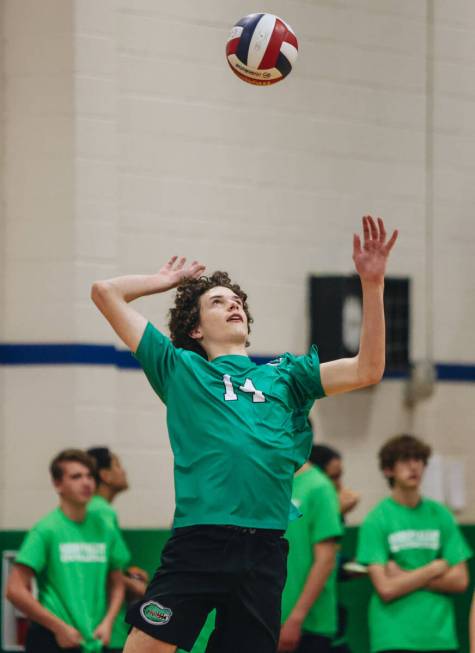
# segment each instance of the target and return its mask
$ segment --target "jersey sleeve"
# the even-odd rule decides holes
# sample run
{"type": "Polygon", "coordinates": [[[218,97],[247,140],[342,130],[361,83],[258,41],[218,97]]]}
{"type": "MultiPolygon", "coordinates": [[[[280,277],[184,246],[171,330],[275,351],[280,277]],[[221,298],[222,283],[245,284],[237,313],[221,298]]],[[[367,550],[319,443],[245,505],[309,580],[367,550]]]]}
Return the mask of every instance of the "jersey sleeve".
{"type": "Polygon", "coordinates": [[[459,528],[452,513],[448,510],[444,509],[444,514],[442,532],[441,553],[442,557],[447,561],[449,565],[456,565],[471,558],[473,553],[466,541],[459,528]]]}
{"type": "Polygon", "coordinates": [[[30,567],[38,574],[45,569],[47,562],[47,542],[44,534],[40,532],[38,528],[35,527],[27,533],[14,562],[30,567]]]}
{"type": "Polygon", "coordinates": [[[378,521],[376,515],[370,514],[364,521],[360,528],[358,538],[357,555],[356,557],[358,562],[365,565],[376,564],[386,564],[390,559],[388,542],[381,525],[378,521]]]}
{"type": "Polygon", "coordinates": [[[313,545],[328,539],[341,537],[343,532],[337,497],[334,489],[330,484],[326,484],[314,489],[311,499],[314,510],[310,524],[310,539],[313,545]]]}
{"type": "Polygon", "coordinates": [[[169,339],[165,335],[160,332],[149,322],[147,325],[137,350],[134,355],[143,369],[152,387],[158,396],[166,403],[169,377],[173,373],[178,357],[177,350],[169,339]]]}
{"type": "Polygon", "coordinates": [[[110,545],[109,570],[118,570],[116,569],[124,570],[129,566],[131,559],[131,554],[121,532],[116,528],[114,530],[110,545]]]}
{"type": "Polygon", "coordinates": [[[317,347],[313,346],[306,355],[296,356],[289,355],[288,366],[288,371],[290,376],[292,389],[295,400],[298,405],[303,405],[325,396],[324,390],[322,386],[320,372],[320,364],[317,347]]]}

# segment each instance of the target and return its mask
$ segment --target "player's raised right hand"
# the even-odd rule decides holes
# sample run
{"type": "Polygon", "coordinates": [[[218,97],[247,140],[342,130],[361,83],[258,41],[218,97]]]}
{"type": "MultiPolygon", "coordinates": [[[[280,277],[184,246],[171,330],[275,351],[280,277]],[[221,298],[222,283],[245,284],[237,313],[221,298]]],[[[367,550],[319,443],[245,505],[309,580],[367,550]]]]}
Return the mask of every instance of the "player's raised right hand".
{"type": "Polygon", "coordinates": [[[194,261],[190,264],[185,266],[187,258],[174,256],[159,270],[160,281],[163,282],[163,290],[171,289],[177,286],[183,281],[189,279],[198,279],[204,272],[206,267],[198,261],[194,261]]]}

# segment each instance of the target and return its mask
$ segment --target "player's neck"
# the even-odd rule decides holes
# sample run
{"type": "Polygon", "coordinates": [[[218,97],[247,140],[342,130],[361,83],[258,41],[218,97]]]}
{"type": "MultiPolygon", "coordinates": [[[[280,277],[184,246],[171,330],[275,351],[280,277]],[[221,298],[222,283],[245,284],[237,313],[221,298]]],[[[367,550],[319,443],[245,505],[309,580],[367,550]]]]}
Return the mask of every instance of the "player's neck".
{"type": "Polygon", "coordinates": [[[306,462],[296,471],[295,476],[297,476],[311,468],[311,464],[308,462],[306,462]]]}
{"type": "Polygon", "coordinates": [[[411,508],[416,507],[419,503],[421,499],[420,487],[414,488],[406,488],[396,485],[392,491],[392,496],[393,500],[400,504],[411,508]]]}
{"type": "Polygon", "coordinates": [[[110,486],[106,485],[102,482],[98,487],[95,494],[105,499],[107,502],[112,503],[117,493],[117,492],[113,490],[110,486]]]}
{"type": "Polygon", "coordinates": [[[75,522],[83,522],[86,516],[87,505],[73,503],[62,498],[60,500],[60,508],[63,513],[71,520],[75,522]]]}
{"type": "Polygon", "coordinates": [[[221,343],[217,344],[210,344],[208,343],[205,349],[209,362],[218,357],[222,356],[237,355],[244,356],[248,356],[245,344],[241,344],[233,343],[225,344],[221,343]]]}

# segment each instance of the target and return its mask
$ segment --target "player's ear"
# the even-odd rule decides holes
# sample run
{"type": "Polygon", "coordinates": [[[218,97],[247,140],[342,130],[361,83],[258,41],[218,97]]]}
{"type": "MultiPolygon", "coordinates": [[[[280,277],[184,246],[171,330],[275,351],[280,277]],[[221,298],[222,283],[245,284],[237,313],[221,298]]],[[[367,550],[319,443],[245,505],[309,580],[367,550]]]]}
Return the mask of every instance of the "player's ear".
{"type": "Polygon", "coordinates": [[[394,472],[393,468],[386,467],[382,470],[386,479],[389,481],[394,478],[394,472]]]}
{"type": "Polygon", "coordinates": [[[189,336],[193,339],[200,340],[204,337],[203,336],[200,326],[196,326],[189,334],[189,336]]]}
{"type": "Polygon", "coordinates": [[[52,479],[52,483],[55,490],[58,494],[61,494],[62,488],[63,480],[62,478],[60,479],[52,479]]]}
{"type": "Polygon", "coordinates": [[[98,474],[99,482],[101,482],[107,485],[110,484],[112,475],[112,471],[111,469],[104,468],[100,470],[99,470],[98,474]]]}

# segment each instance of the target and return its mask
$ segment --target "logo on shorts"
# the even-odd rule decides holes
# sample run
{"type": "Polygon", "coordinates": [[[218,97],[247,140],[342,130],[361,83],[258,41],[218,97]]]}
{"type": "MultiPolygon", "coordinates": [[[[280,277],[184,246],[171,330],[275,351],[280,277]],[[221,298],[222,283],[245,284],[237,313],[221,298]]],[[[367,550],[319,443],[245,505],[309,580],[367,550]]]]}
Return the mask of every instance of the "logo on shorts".
{"type": "Polygon", "coordinates": [[[144,620],[150,624],[159,626],[167,624],[170,620],[173,614],[171,609],[163,606],[159,603],[154,601],[149,601],[141,606],[140,612],[144,620]]]}

